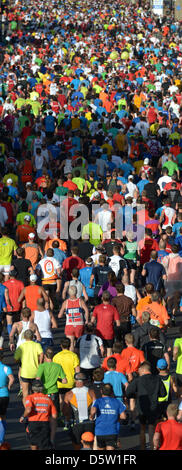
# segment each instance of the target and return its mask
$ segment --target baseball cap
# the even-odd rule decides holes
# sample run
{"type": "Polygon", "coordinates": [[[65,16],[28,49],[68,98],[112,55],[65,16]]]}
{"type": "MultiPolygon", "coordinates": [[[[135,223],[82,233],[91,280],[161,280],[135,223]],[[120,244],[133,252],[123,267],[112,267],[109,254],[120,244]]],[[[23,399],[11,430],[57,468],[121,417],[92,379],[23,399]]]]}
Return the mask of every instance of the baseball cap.
{"type": "Polygon", "coordinates": [[[90,432],[85,432],[81,435],[81,439],[84,441],[89,442],[93,442],[94,440],[94,434],[90,432]]]}
{"type": "Polygon", "coordinates": [[[31,219],[31,216],[29,215],[25,215],[24,220],[29,221],[30,223],[31,219]]]}
{"type": "Polygon", "coordinates": [[[147,158],[144,159],[144,164],[149,164],[149,159],[147,158]]]}
{"type": "Polygon", "coordinates": [[[29,233],[28,237],[31,238],[35,238],[35,234],[32,232],[30,233],[29,233]]]}
{"type": "Polygon", "coordinates": [[[11,178],[8,178],[7,183],[8,184],[12,184],[13,182],[11,178]]]}
{"type": "Polygon", "coordinates": [[[157,362],[157,368],[162,369],[160,370],[165,370],[166,369],[168,365],[166,360],[162,358],[161,360],[160,358],[157,362]]]}
{"type": "Polygon", "coordinates": [[[28,186],[30,186],[33,184],[31,182],[27,182],[26,184],[26,188],[28,186]]]}
{"type": "Polygon", "coordinates": [[[129,175],[128,178],[128,180],[131,179],[135,178],[132,176],[134,175],[129,175]]]}
{"type": "Polygon", "coordinates": [[[30,276],[30,280],[31,282],[35,282],[37,279],[37,275],[35,274],[31,274],[30,276]]]}

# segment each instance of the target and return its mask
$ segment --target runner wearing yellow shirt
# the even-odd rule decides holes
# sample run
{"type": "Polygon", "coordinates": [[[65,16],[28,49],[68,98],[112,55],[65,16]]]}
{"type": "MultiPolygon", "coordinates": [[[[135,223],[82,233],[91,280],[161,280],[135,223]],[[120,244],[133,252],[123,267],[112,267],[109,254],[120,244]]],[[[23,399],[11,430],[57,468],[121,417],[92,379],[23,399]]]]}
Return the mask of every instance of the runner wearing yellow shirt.
{"type": "Polygon", "coordinates": [[[61,365],[67,379],[67,383],[65,384],[59,381],[57,383],[59,394],[60,409],[62,412],[63,401],[65,393],[73,388],[75,381],[74,377],[76,373],[80,371],[80,363],[78,355],[70,350],[70,347],[71,343],[70,339],[66,337],[61,340],[61,351],[56,354],[53,358],[53,362],[58,364],[61,365]]]}

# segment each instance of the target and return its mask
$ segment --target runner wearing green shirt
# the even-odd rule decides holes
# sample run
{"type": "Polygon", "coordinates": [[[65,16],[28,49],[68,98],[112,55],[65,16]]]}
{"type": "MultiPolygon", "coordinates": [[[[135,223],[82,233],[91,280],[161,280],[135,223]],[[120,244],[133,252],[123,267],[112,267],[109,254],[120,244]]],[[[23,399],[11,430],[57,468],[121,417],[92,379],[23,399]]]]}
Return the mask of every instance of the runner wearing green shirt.
{"type": "Polygon", "coordinates": [[[174,342],[173,349],[173,360],[176,361],[177,361],[176,368],[176,381],[178,389],[178,396],[180,396],[182,392],[182,327],[180,327],[179,330],[180,337],[176,338],[174,342]]]}
{"type": "Polygon", "coordinates": [[[44,361],[43,363],[39,365],[37,372],[36,378],[42,381],[44,388],[44,393],[50,396],[54,403],[59,414],[60,411],[59,402],[58,384],[57,386],[58,382],[66,384],[67,383],[67,379],[64,371],[61,365],[57,363],[53,362],[54,352],[52,348],[48,347],[45,352],[44,357],[44,361]]]}
{"type": "Polygon", "coordinates": [[[179,169],[177,163],[176,164],[173,160],[173,155],[171,154],[169,154],[168,161],[164,163],[163,167],[161,168],[167,168],[168,170],[168,176],[173,176],[174,172],[177,172],[178,178],[179,176],[179,169]]]}
{"type": "Polygon", "coordinates": [[[90,222],[83,227],[82,234],[82,239],[84,239],[85,234],[88,234],[89,236],[89,240],[92,245],[96,246],[100,244],[102,239],[103,232],[100,226],[100,225],[90,221],[90,222]]]}
{"type": "Polygon", "coordinates": [[[23,225],[24,223],[25,216],[30,216],[30,225],[31,227],[35,227],[36,225],[36,221],[34,217],[31,213],[27,212],[22,212],[17,214],[16,221],[17,225],[23,225]]]}

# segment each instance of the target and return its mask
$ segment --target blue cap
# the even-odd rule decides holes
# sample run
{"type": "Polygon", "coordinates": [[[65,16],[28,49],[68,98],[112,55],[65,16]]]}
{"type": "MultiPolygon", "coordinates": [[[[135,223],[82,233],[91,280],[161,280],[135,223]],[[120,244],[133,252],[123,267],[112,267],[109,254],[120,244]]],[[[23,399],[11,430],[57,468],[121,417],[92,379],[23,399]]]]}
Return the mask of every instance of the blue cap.
{"type": "Polygon", "coordinates": [[[157,362],[157,368],[162,369],[160,370],[165,370],[168,366],[167,361],[164,359],[159,359],[157,362]]]}

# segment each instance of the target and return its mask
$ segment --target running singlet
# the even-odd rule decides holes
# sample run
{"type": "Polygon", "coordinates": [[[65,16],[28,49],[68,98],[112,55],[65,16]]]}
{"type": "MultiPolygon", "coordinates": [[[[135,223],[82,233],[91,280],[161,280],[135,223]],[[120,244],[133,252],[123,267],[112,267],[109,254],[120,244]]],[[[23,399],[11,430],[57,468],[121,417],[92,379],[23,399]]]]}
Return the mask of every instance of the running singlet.
{"type": "Polygon", "coordinates": [[[66,326],[76,326],[83,325],[84,323],[83,310],[81,306],[80,305],[80,300],[79,298],[75,300],[68,299],[66,303],[66,326]]]}
{"type": "Polygon", "coordinates": [[[164,207],[164,218],[165,216],[162,227],[164,229],[169,226],[172,226],[172,221],[175,214],[176,213],[174,209],[170,207],[164,207]]]}
{"type": "Polygon", "coordinates": [[[30,322],[21,321],[22,325],[22,329],[19,335],[18,336],[17,344],[16,345],[16,349],[23,343],[25,342],[24,335],[25,331],[29,329],[29,326],[30,322]]]}
{"type": "Polygon", "coordinates": [[[41,296],[39,292],[39,286],[37,285],[29,285],[31,286],[26,286],[25,291],[25,296],[26,306],[32,311],[36,310],[37,308],[37,300],[41,298],[41,296]]]}
{"type": "Polygon", "coordinates": [[[70,401],[70,404],[72,408],[74,415],[75,419],[77,422],[81,422],[85,420],[88,420],[89,410],[92,404],[92,399],[89,394],[88,392],[88,388],[84,386],[80,388],[76,387],[72,389],[72,397],[70,401]]]}

